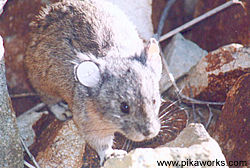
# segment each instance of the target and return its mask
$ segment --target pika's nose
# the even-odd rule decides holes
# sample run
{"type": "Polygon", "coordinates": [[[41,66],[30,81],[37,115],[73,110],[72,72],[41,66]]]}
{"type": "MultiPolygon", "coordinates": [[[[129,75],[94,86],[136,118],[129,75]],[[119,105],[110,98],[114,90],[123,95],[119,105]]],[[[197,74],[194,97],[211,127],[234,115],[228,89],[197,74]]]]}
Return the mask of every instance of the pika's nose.
{"type": "Polygon", "coordinates": [[[147,137],[151,134],[149,130],[145,130],[142,134],[146,137],[147,137]]]}
{"type": "Polygon", "coordinates": [[[142,131],[142,134],[147,138],[145,139],[150,139],[158,135],[158,134],[160,130],[160,121],[159,123],[157,119],[156,121],[150,124],[150,126],[149,124],[147,128],[142,131]]]}

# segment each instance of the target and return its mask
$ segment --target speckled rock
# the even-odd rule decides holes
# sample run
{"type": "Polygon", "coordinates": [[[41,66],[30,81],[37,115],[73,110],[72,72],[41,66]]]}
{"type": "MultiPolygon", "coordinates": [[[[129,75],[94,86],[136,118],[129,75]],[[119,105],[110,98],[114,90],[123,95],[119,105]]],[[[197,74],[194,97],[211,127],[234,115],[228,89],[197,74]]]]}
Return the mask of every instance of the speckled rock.
{"type": "MultiPolygon", "coordinates": [[[[113,158],[105,162],[104,167],[107,168],[117,168],[115,167],[124,168],[128,167],[133,168],[139,168],[137,167],[146,168],[153,168],[157,167],[160,161],[175,161],[179,162],[180,165],[183,160],[183,165],[191,167],[195,164],[200,164],[197,162],[205,161],[209,161],[205,167],[217,167],[215,166],[227,167],[225,158],[217,142],[209,136],[209,135],[201,124],[191,124],[186,128],[185,128],[175,140],[161,147],[155,148],[157,149],[145,148],[146,149],[139,148],[132,151],[129,154],[122,158],[113,158]]],[[[169,167],[174,167],[173,165],[169,167]]]]}
{"type": "MultiPolygon", "coordinates": [[[[207,56],[203,57],[201,61],[193,68],[191,70],[186,77],[181,80],[177,83],[182,90],[183,94],[191,97],[193,96],[198,99],[203,100],[218,102],[225,102],[227,92],[231,89],[234,84],[239,77],[244,74],[250,72],[250,47],[244,47],[239,44],[231,44],[220,48],[214,51],[209,53],[207,56]],[[192,94],[190,93],[192,89],[192,94]]],[[[172,89],[167,93],[170,95],[174,95],[174,89],[172,89]]]]}
{"type": "Polygon", "coordinates": [[[22,168],[23,166],[23,154],[21,144],[19,138],[20,138],[16,122],[16,118],[15,113],[12,107],[11,103],[7,89],[5,73],[4,54],[4,50],[2,37],[0,35],[0,152],[0,167],[3,168],[22,168]]]}
{"type": "MultiPolygon", "coordinates": [[[[82,159],[84,151],[85,143],[80,136],[76,127],[72,120],[70,120],[63,123],[59,123],[60,126],[55,127],[55,125],[50,125],[53,130],[52,134],[49,135],[47,134],[50,137],[44,136],[40,136],[40,138],[44,138],[43,141],[47,141],[45,149],[38,152],[36,159],[41,168],[72,168],[81,167],[83,163],[82,159]],[[53,131],[56,130],[55,132],[53,131]]],[[[56,125],[56,122],[51,123],[56,125]]]]}
{"type": "Polygon", "coordinates": [[[216,123],[215,129],[211,131],[214,138],[218,141],[227,160],[236,161],[248,161],[249,165],[250,157],[250,153],[249,149],[250,145],[250,102],[249,104],[250,96],[250,73],[241,76],[227,94],[227,98],[225,104],[222,109],[222,113],[220,117],[216,123]]]}

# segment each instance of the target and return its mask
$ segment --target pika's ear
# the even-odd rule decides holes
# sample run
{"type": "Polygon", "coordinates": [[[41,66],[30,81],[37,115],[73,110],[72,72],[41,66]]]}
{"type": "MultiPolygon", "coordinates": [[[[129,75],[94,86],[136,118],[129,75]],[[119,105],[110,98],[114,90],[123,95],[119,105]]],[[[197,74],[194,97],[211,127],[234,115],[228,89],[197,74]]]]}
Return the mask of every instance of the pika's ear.
{"type": "Polygon", "coordinates": [[[162,63],[160,55],[160,50],[157,40],[153,38],[151,38],[148,43],[146,47],[147,63],[147,65],[151,66],[154,71],[159,78],[160,81],[162,70],[162,63]]]}
{"type": "Polygon", "coordinates": [[[74,76],[75,74],[75,79],[77,80],[83,85],[90,88],[95,87],[98,85],[101,78],[101,74],[99,68],[94,62],[90,61],[84,61],[75,67],[74,76]]]}

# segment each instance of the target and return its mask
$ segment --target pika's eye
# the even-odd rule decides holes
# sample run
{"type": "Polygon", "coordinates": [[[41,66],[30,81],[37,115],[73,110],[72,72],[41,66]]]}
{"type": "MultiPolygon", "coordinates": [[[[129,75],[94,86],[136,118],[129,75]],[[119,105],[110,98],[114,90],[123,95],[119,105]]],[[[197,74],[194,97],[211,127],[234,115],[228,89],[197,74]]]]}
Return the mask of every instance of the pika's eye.
{"type": "Polygon", "coordinates": [[[130,111],[129,106],[126,102],[122,102],[120,106],[121,111],[126,114],[129,114],[129,109],[130,111]]]}

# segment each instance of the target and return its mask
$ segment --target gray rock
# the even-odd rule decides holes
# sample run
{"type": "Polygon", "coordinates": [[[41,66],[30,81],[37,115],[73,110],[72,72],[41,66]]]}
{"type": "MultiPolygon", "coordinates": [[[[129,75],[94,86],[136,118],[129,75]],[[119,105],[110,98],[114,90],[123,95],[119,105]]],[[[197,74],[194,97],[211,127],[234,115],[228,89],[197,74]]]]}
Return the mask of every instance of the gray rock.
{"type": "MultiPolygon", "coordinates": [[[[176,80],[184,75],[195,65],[200,61],[200,59],[208,54],[208,52],[202,49],[197,45],[191,41],[187,40],[186,40],[180,33],[175,35],[171,41],[164,50],[165,59],[169,67],[170,72],[171,72],[176,80]]],[[[160,86],[161,92],[163,92],[167,90],[171,85],[168,75],[164,69],[163,70],[162,78],[160,82],[160,86]]]]}
{"type": "Polygon", "coordinates": [[[28,111],[24,113],[17,117],[17,123],[19,130],[20,134],[22,137],[24,141],[27,146],[28,147],[34,143],[36,138],[35,131],[32,126],[41,118],[43,114],[48,114],[48,111],[42,112],[38,112],[40,113],[33,111],[28,111]]]}
{"type": "MultiPolygon", "coordinates": [[[[115,167],[124,168],[128,167],[133,168],[154,168],[158,166],[159,161],[162,161],[163,165],[164,165],[163,161],[175,161],[183,165],[185,164],[185,167],[196,167],[194,166],[206,168],[217,167],[227,167],[225,158],[217,142],[209,136],[202,124],[191,124],[186,128],[185,128],[175,140],[163,146],[159,147],[155,149],[147,148],[141,148],[133,150],[129,154],[122,158],[114,158],[107,160],[104,166],[106,168],[117,168],[115,167]],[[208,164],[202,167],[200,164],[208,164]]],[[[173,165],[169,167],[178,167],[173,165]]]]}
{"type": "Polygon", "coordinates": [[[116,5],[126,14],[135,26],[142,39],[147,41],[148,40],[153,36],[153,26],[151,17],[152,13],[152,0],[142,0],[138,1],[132,0],[107,0],[116,5]]]}
{"type": "Polygon", "coordinates": [[[19,139],[19,135],[18,130],[16,123],[16,117],[11,104],[10,98],[8,94],[6,82],[5,72],[4,57],[4,50],[2,37],[0,35],[0,167],[3,168],[19,168],[23,167],[23,154],[21,144],[19,139]]]}

